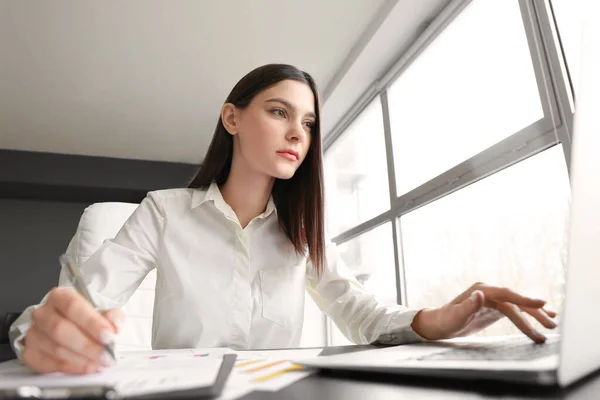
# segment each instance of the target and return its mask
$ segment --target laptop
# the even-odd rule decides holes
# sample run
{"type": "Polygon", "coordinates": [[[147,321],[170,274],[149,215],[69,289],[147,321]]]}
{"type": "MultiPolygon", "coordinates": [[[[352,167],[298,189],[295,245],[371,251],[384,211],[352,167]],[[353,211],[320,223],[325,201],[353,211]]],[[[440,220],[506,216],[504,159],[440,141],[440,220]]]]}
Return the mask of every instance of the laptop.
{"type": "Polygon", "coordinates": [[[600,118],[596,114],[600,107],[600,28],[587,23],[584,27],[580,86],[577,95],[577,106],[575,116],[571,166],[571,191],[572,195],[565,297],[557,335],[549,337],[544,345],[535,344],[526,336],[494,338],[466,338],[389,347],[337,355],[298,360],[300,365],[322,369],[386,372],[409,375],[498,380],[530,383],[534,384],[566,386],[600,368],[600,320],[597,316],[597,307],[600,303],[600,118]]]}

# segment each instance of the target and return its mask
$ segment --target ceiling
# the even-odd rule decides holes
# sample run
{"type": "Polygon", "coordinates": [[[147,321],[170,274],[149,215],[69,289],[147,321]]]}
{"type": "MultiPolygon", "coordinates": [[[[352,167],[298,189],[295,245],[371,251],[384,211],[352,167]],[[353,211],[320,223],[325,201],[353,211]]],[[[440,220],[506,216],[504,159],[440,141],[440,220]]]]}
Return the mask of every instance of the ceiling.
{"type": "Polygon", "coordinates": [[[391,0],[348,1],[344,0],[304,0],[300,1],[244,0],[142,0],[116,1],[84,0],[0,0],[0,148],[7,149],[176,162],[197,163],[201,161],[210,141],[221,106],[232,87],[243,75],[259,65],[274,62],[290,63],[312,74],[320,88],[331,88],[330,84],[355,46],[396,2],[391,0]]]}

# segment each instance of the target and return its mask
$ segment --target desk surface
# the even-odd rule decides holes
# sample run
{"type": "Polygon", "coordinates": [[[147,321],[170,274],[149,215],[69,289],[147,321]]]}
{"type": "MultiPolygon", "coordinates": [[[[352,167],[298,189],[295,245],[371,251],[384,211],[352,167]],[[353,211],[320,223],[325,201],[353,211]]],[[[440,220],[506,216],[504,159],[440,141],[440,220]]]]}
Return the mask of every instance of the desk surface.
{"type": "MultiPolygon", "coordinates": [[[[272,399],[284,399],[288,400],[303,399],[359,400],[370,399],[385,400],[412,399],[456,399],[463,400],[486,399],[554,399],[583,400],[600,399],[600,371],[599,371],[566,389],[538,387],[508,384],[501,382],[475,382],[426,378],[404,377],[397,375],[388,375],[359,372],[322,372],[299,381],[277,392],[252,392],[241,398],[245,400],[272,399]]],[[[346,353],[374,348],[370,346],[338,346],[325,348],[321,355],[346,353]]],[[[5,350],[5,360],[14,357],[8,346],[0,345],[0,350],[5,350]]]]}
{"type": "MultiPolygon", "coordinates": [[[[575,400],[600,399],[600,371],[565,389],[509,384],[502,382],[478,381],[466,381],[443,379],[408,377],[360,372],[324,371],[299,381],[277,392],[252,392],[241,398],[245,400],[272,399],[329,399],[333,400],[374,399],[380,400],[395,399],[458,399],[462,400],[487,399],[563,399],[575,400]]],[[[340,346],[325,348],[321,355],[338,354],[374,348],[370,346],[340,346]]]]}

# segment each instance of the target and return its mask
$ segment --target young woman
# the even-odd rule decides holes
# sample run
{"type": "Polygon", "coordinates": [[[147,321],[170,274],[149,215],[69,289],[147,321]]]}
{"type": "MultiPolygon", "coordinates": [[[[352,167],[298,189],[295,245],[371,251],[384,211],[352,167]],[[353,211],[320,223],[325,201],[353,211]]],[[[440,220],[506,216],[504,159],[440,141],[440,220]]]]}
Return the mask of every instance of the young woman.
{"type": "Polygon", "coordinates": [[[125,303],[151,269],[158,268],[152,338],[152,348],[228,347],[237,348],[293,347],[299,344],[303,321],[304,297],[306,291],[348,338],[357,343],[401,343],[448,338],[472,334],[507,316],[519,329],[536,342],[546,340],[524,317],[524,313],[531,315],[545,327],[553,328],[555,314],[544,309],[544,301],[522,296],[508,289],[476,283],[444,307],[420,310],[381,304],[359,284],[345,266],[334,245],[325,236],[319,97],[312,76],[292,66],[277,64],[257,68],[241,79],[233,89],[222,108],[212,142],[199,172],[188,188],[150,192],[113,240],[106,241],[81,268],[90,291],[106,312],[99,313],[71,288],[54,288],[38,306],[34,307],[13,324],[11,334],[15,350],[26,365],[34,371],[45,372],[89,373],[112,364],[102,345],[111,342],[123,317],[118,309],[125,303]]]}

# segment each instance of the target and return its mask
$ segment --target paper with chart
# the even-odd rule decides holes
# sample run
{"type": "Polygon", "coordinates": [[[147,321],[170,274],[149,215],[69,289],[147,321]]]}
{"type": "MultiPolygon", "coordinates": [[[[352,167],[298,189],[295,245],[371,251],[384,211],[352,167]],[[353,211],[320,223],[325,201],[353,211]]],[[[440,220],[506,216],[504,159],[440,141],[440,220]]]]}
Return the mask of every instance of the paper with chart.
{"type": "Polygon", "coordinates": [[[103,385],[112,386],[121,396],[128,396],[212,386],[216,378],[221,365],[223,354],[231,351],[220,349],[194,350],[162,350],[145,352],[127,352],[117,354],[117,364],[101,372],[82,376],[75,376],[56,373],[40,375],[31,373],[26,367],[16,360],[0,364],[0,388],[13,388],[24,385],[33,385],[46,387],[103,385]]]}
{"type": "Polygon", "coordinates": [[[234,399],[254,390],[276,391],[314,373],[292,363],[290,359],[300,359],[317,356],[323,349],[236,351],[226,348],[211,348],[209,349],[197,349],[134,351],[117,353],[117,365],[99,373],[82,376],[72,376],[61,374],[34,375],[16,359],[0,364],[0,388],[12,388],[26,384],[33,384],[43,386],[68,386],[107,385],[115,387],[121,396],[128,396],[212,385],[218,372],[223,354],[238,354],[238,359],[219,399],[234,399]]]}
{"type": "Polygon", "coordinates": [[[271,350],[255,351],[235,351],[238,357],[235,364],[232,375],[228,383],[231,387],[238,386],[244,386],[249,387],[253,390],[276,391],[314,373],[316,371],[306,369],[293,363],[288,360],[313,357],[317,356],[323,349],[318,349],[271,350]]]}

